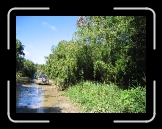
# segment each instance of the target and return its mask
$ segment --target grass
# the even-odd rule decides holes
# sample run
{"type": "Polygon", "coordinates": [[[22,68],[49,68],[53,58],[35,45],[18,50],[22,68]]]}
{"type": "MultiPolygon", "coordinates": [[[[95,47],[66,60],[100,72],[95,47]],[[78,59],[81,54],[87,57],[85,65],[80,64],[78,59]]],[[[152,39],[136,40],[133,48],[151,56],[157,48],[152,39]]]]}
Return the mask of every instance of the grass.
{"type": "Polygon", "coordinates": [[[26,84],[32,82],[30,81],[32,80],[27,77],[20,77],[16,76],[16,84],[26,84]]]}
{"type": "Polygon", "coordinates": [[[105,84],[95,83],[88,81],[84,82],[82,82],[70,87],[66,90],[62,92],[62,93],[70,98],[72,102],[73,102],[79,105],[85,112],[100,113],[145,113],[146,111],[145,107],[146,103],[146,92],[145,88],[142,88],[139,86],[136,88],[125,90],[120,89],[120,88],[112,83],[109,85],[105,84]]]}

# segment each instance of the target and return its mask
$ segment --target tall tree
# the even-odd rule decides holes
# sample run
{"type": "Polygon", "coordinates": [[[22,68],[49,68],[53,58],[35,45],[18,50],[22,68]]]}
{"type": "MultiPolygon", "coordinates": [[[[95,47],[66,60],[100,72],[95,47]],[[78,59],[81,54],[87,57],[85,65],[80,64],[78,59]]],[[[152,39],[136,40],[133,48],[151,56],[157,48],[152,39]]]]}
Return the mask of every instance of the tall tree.
{"type": "Polygon", "coordinates": [[[77,21],[77,29],[74,35],[72,40],[68,42],[63,41],[59,42],[57,47],[52,47],[51,49],[52,53],[47,57],[45,70],[51,78],[58,78],[63,81],[68,80],[68,82],[72,83],[76,82],[81,79],[88,80],[94,80],[106,83],[112,82],[117,84],[122,87],[128,87],[133,80],[135,80],[142,85],[145,85],[142,79],[140,79],[146,77],[144,76],[146,71],[145,67],[146,61],[146,38],[145,40],[146,32],[146,18],[138,16],[88,16],[84,17],[80,17],[77,21]]]}
{"type": "Polygon", "coordinates": [[[16,71],[22,70],[21,69],[23,66],[23,61],[22,63],[23,58],[25,55],[23,51],[24,50],[24,46],[17,38],[16,43],[16,71]]]}

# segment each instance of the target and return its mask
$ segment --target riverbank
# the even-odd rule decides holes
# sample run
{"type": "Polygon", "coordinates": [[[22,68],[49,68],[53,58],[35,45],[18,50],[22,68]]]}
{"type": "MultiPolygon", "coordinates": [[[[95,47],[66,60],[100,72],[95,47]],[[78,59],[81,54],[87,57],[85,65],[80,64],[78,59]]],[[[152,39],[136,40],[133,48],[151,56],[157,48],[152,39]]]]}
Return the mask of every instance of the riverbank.
{"type": "Polygon", "coordinates": [[[16,112],[19,113],[84,113],[84,111],[80,109],[80,107],[72,103],[69,99],[69,98],[62,94],[62,92],[58,90],[56,85],[54,85],[52,80],[50,80],[50,84],[48,85],[38,85],[32,81],[34,83],[30,83],[29,84],[30,80],[26,79],[26,81],[21,81],[20,85],[17,85],[16,90],[16,112]],[[26,82],[26,84],[22,84],[22,82],[26,82]]]}
{"type": "Polygon", "coordinates": [[[20,77],[16,76],[16,86],[19,85],[25,84],[29,84],[33,82],[34,82],[34,80],[27,77],[20,77]]]}
{"type": "Polygon", "coordinates": [[[86,82],[81,82],[75,85],[70,87],[64,91],[62,91],[69,99],[70,97],[71,102],[75,103],[81,106],[82,108],[85,112],[100,113],[146,113],[146,87],[137,86],[136,88],[132,88],[124,90],[119,88],[117,85],[113,84],[114,83],[108,84],[96,83],[88,81],[84,81],[86,82]]]}

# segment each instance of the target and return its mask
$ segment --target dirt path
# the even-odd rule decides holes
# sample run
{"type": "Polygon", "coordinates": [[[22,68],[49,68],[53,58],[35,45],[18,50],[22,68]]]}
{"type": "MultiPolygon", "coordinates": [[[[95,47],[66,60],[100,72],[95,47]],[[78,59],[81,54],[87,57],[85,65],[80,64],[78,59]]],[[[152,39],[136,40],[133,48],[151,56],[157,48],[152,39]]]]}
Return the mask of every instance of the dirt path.
{"type": "Polygon", "coordinates": [[[17,106],[17,112],[25,112],[23,113],[29,112],[46,113],[85,113],[81,109],[72,103],[70,102],[69,98],[65,97],[66,96],[61,95],[60,91],[57,90],[56,86],[52,85],[37,85],[34,83],[30,84],[29,86],[29,84],[20,86],[19,90],[17,92],[19,91],[19,92],[18,98],[20,98],[24,100],[23,101],[19,101],[17,102],[19,106],[17,106]],[[22,90],[23,89],[27,90],[28,88],[28,93],[23,92],[25,93],[22,94],[27,94],[27,97],[25,98],[24,99],[22,98],[24,97],[20,96],[20,89],[22,90]],[[30,91],[29,89],[30,87],[30,91]]]}
{"type": "MultiPolygon", "coordinates": [[[[46,107],[58,107],[62,109],[61,112],[62,113],[83,113],[83,111],[82,111],[76,106],[70,102],[69,98],[65,97],[66,96],[61,95],[60,90],[59,92],[56,88],[56,86],[51,86],[51,89],[53,90],[48,90],[48,92],[45,91],[44,94],[44,104],[42,104],[46,107]],[[52,94],[53,94],[53,96],[48,96],[52,94]]],[[[42,89],[46,89],[48,86],[42,86],[41,85],[42,89]]]]}

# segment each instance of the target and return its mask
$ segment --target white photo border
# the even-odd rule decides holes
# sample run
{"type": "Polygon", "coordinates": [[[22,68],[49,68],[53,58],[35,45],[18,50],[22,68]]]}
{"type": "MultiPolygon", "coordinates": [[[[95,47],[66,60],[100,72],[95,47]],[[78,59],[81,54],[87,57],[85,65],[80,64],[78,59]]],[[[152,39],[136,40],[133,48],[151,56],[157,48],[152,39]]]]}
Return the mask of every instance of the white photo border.
{"type": "MultiPolygon", "coordinates": [[[[10,50],[10,13],[14,10],[48,10],[51,8],[47,7],[13,7],[15,8],[11,8],[8,12],[7,17],[7,50],[10,50]]],[[[10,121],[14,123],[50,123],[50,121],[48,120],[13,120],[10,115],[10,82],[8,79],[7,84],[7,89],[8,87],[7,92],[7,115],[10,121]]]]}
{"type": "Polygon", "coordinates": [[[112,9],[117,10],[150,10],[153,14],[153,50],[156,50],[156,35],[155,37],[156,33],[156,15],[154,10],[148,7],[115,7],[112,9]]]}
{"type": "MultiPolygon", "coordinates": [[[[9,34],[10,30],[10,15],[11,11],[16,10],[48,10],[51,8],[47,7],[13,7],[15,8],[11,8],[8,12],[7,17],[7,49],[10,50],[10,32],[9,34]]],[[[156,48],[156,36],[155,38],[156,32],[156,15],[154,10],[150,8],[146,7],[115,7],[112,9],[117,10],[150,10],[153,14],[154,18],[153,16],[153,38],[154,36],[153,41],[153,50],[157,49],[156,48]]],[[[8,87],[7,94],[7,98],[8,96],[7,103],[7,115],[10,121],[14,123],[48,123],[51,121],[47,120],[13,120],[10,116],[10,93],[9,95],[10,91],[10,82],[8,79],[7,84],[7,89],[8,87]]],[[[115,120],[112,122],[117,123],[148,123],[150,122],[155,118],[156,114],[156,95],[155,97],[156,91],[156,82],[154,79],[153,84],[153,117],[149,120],[115,120]]]]}
{"type": "MultiPolygon", "coordinates": [[[[112,9],[117,10],[150,10],[153,14],[153,50],[156,50],[156,15],[154,10],[148,7],[115,7],[112,9]]],[[[147,120],[115,120],[112,122],[117,123],[148,123],[154,120],[154,119],[156,115],[156,95],[155,97],[156,93],[156,82],[154,79],[153,84],[153,115],[151,119],[147,120]]]]}

